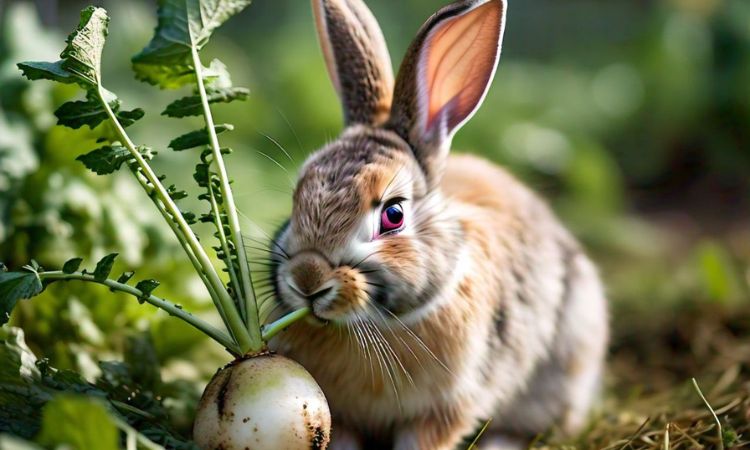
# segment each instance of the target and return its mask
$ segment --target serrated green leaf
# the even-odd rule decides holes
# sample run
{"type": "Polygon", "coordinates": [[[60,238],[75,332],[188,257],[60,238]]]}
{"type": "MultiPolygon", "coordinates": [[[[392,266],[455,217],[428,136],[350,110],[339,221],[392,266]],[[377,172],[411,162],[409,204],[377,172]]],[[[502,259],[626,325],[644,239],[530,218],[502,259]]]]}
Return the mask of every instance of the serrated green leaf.
{"type": "MultiPolygon", "coordinates": [[[[96,128],[100,123],[108,119],[108,115],[102,103],[93,91],[89,91],[85,101],[75,101],[67,102],[62,105],[55,111],[55,115],[58,119],[58,124],[72,128],[77,129],[85,125],[92,129],[96,128]]],[[[138,108],[131,111],[120,111],[121,102],[114,94],[107,92],[105,94],[110,107],[124,127],[130,126],[138,120],[143,117],[144,113],[142,109],[138,108]]]]}
{"type": "Polygon", "coordinates": [[[150,296],[153,291],[160,285],[159,281],[152,279],[140,280],[136,285],[136,288],[142,292],[142,297],[146,297],[150,296]]]}
{"type": "Polygon", "coordinates": [[[82,162],[87,168],[100,175],[110,174],[119,169],[123,163],[127,161],[130,157],[130,153],[126,148],[115,146],[116,147],[106,146],[80,156],[76,159],[82,162]]]}
{"type": "MultiPolygon", "coordinates": [[[[169,147],[176,151],[180,151],[201,146],[209,145],[209,136],[207,130],[203,129],[187,133],[174,139],[170,142],[169,147]]],[[[215,130],[218,135],[224,132],[233,130],[235,128],[230,124],[220,124],[215,126],[215,130]]]]}
{"type": "Polygon", "coordinates": [[[182,190],[178,191],[169,192],[170,197],[174,200],[177,201],[185,198],[189,196],[188,195],[186,191],[182,190]]]}
{"type": "Polygon", "coordinates": [[[120,169],[123,164],[131,158],[130,152],[126,148],[116,145],[112,146],[105,146],[80,156],[75,159],[80,161],[89,169],[99,175],[103,175],[110,174],[120,169]]]}
{"type": "Polygon", "coordinates": [[[117,282],[119,283],[126,284],[134,275],[134,271],[129,271],[131,272],[125,272],[118,277],[117,282]]]}
{"type": "Polygon", "coordinates": [[[18,63],[17,66],[25,77],[30,80],[50,80],[68,84],[76,82],[75,75],[69,72],[62,67],[63,61],[58,61],[56,62],[28,62],[18,63]]]}
{"type": "Polygon", "coordinates": [[[193,177],[197,184],[201,187],[207,187],[209,180],[209,168],[207,164],[203,163],[198,163],[196,167],[193,177]]]}
{"type": "MultiPolygon", "coordinates": [[[[182,98],[175,101],[166,107],[162,114],[170,117],[177,118],[192,116],[198,116],[204,113],[200,96],[195,95],[182,98]]],[[[207,89],[207,99],[210,104],[219,103],[229,103],[236,100],[246,100],[249,94],[249,90],[245,88],[233,88],[211,88],[207,89]]]]}
{"type": "Polygon", "coordinates": [[[101,63],[102,53],[108,31],[109,19],[104,9],[93,6],[89,6],[82,11],[79,26],[67,39],[68,44],[61,54],[62,66],[65,70],[74,74],[80,79],[85,81],[92,86],[100,85],[101,63]]]}
{"type": "Polygon", "coordinates": [[[60,106],[54,113],[58,120],[58,124],[72,128],[77,129],[84,125],[88,125],[92,129],[108,118],[107,114],[100,102],[87,100],[88,101],[75,101],[67,102],[60,106]]]}
{"type": "Polygon", "coordinates": [[[73,273],[78,270],[83,260],[82,258],[78,257],[77,258],[73,258],[65,262],[62,268],[63,273],[68,274],[73,273]]]}
{"type": "Polygon", "coordinates": [[[188,197],[188,193],[186,191],[182,190],[178,190],[176,186],[174,185],[170,185],[167,189],[168,194],[173,200],[177,201],[188,197]]]}
{"type": "Polygon", "coordinates": [[[24,75],[31,80],[46,79],[67,83],[76,82],[86,89],[95,88],[100,85],[101,77],[101,57],[106,37],[109,19],[104,9],[91,6],[81,12],[79,24],[75,31],[68,36],[67,45],[60,55],[61,60],[53,63],[47,62],[26,62],[18,64],[24,75]]]}
{"type": "Polygon", "coordinates": [[[0,272],[0,326],[8,322],[10,315],[18,300],[31,298],[39,294],[43,289],[42,284],[37,274],[33,272],[0,272]]]}
{"type": "Polygon", "coordinates": [[[214,30],[220,26],[227,20],[250,4],[251,0],[158,0],[158,22],[154,36],[147,46],[138,54],[132,58],[133,65],[137,78],[163,88],[177,88],[193,81],[192,49],[200,50],[207,42],[214,30]]]}
{"type": "Polygon", "coordinates": [[[19,62],[18,67],[29,80],[47,79],[65,83],[76,83],[86,90],[86,101],[74,101],[63,104],[55,113],[58,119],[59,124],[73,128],[79,128],[86,124],[93,129],[109,117],[104,107],[105,102],[110,107],[122,126],[126,127],[143,117],[144,113],[140,108],[129,111],[121,111],[119,98],[101,86],[101,57],[106,38],[109,19],[104,9],[92,6],[82,10],[79,24],[75,31],[68,36],[66,46],[60,55],[61,60],[54,62],[19,62]]]}
{"type": "Polygon", "coordinates": [[[111,253],[103,258],[98,262],[92,275],[96,281],[100,282],[106,280],[110,273],[115,260],[119,253],[111,253]]]}
{"type": "Polygon", "coordinates": [[[103,403],[91,398],[73,394],[62,394],[55,397],[44,406],[42,418],[42,429],[38,439],[41,444],[54,448],[65,447],[80,450],[119,450],[119,433],[113,420],[103,403]]]}
{"type": "Polygon", "coordinates": [[[146,113],[140,108],[136,108],[128,111],[125,110],[121,111],[117,111],[115,115],[116,115],[121,125],[126,128],[142,118],[146,113]]]}

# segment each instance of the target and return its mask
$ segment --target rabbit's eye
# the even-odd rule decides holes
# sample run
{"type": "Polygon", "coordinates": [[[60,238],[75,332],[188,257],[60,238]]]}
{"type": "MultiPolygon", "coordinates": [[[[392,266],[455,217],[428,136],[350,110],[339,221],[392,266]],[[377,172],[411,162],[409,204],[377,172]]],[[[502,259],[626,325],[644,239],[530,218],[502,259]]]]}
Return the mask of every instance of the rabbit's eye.
{"type": "Polygon", "coordinates": [[[401,203],[393,203],[388,205],[382,210],[381,215],[380,233],[381,235],[398,231],[404,226],[404,212],[401,203]]]}

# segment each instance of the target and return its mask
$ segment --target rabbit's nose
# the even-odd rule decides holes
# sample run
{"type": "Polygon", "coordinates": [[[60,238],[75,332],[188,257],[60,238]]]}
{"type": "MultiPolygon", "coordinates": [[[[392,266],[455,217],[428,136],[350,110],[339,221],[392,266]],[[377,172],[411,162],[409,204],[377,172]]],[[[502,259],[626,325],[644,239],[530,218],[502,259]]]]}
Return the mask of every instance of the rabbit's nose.
{"type": "Polygon", "coordinates": [[[290,260],[289,272],[286,281],[290,288],[298,294],[306,299],[311,303],[330,292],[332,288],[327,282],[331,279],[332,273],[332,267],[325,257],[316,252],[304,252],[296,255],[290,260]]]}

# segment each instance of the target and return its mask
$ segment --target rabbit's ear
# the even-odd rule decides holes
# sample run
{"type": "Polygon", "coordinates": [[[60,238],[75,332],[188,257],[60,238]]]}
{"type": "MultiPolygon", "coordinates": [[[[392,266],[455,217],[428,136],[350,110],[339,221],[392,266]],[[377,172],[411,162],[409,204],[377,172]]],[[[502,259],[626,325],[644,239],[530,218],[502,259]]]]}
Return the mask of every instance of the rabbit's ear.
{"type": "Polygon", "coordinates": [[[357,124],[380,125],[387,119],[390,111],[393,88],[393,72],[390,58],[382,32],[371,12],[361,0],[312,0],[318,36],[332,82],[341,100],[346,124],[351,125],[357,124]]]}
{"type": "Polygon", "coordinates": [[[411,144],[420,163],[431,181],[439,180],[448,153],[452,136],[476,111],[484,99],[495,73],[500,53],[507,5],[505,0],[461,0],[441,9],[424,24],[408,51],[403,62],[397,79],[391,116],[387,126],[394,130],[411,144]]]}

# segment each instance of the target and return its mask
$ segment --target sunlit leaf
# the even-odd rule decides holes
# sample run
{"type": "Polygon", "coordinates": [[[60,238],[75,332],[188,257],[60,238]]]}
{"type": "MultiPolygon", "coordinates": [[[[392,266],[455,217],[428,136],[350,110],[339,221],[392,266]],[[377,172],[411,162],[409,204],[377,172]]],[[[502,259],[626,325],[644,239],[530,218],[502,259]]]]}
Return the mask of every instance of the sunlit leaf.
{"type": "Polygon", "coordinates": [[[164,88],[176,88],[193,81],[193,71],[192,50],[199,50],[204,46],[215,29],[250,4],[251,0],[158,0],[158,22],[154,36],[147,46],[138,54],[132,58],[133,67],[139,79],[164,88]]]}
{"type": "Polygon", "coordinates": [[[109,117],[103,105],[106,103],[125,128],[144,116],[143,110],[120,111],[121,102],[115,95],[101,86],[101,58],[107,34],[109,19],[104,9],[91,6],[82,11],[79,24],[75,31],[68,36],[67,45],[60,55],[61,60],[54,62],[24,62],[17,65],[24,75],[31,80],[47,79],[64,83],[76,82],[87,91],[86,101],[72,101],[63,104],[55,113],[58,118],[59,124],[76,129],[86,125],[93,129],[109,117]]]}
{"type": "Polygon", "coordinates": [[[77,450],[119,450],[119,434],[116,426],[104,404],[91,398],[72,394],[62,394],[55,397],[44,406],[41,432],[38,438],[39,442],[50,447],[68,446],[77,450]]]}
{"type": "Polygon", "coordinates": [[[63,62],[62,67],[68,71],[76,75],[79,79],[88,81],[93,86],[100,84],[101,64],[102,53],[108,31],[109,19],[104,9],[93,6],[89,6],[82,11],[79,26],[67,39],[68,44],[61,54],[61,58],[63,62]]]}
{"type": "Polygon", "coordinates": [[[45,62],[26,62],[17,64],[26,77],[33,80],[40,79],[47,79],[67,83],[74,81],[86,89],[95,88],[101,83],[101,58],[106,37],[109,20],[105,10],[101,8],[91,6],[84,9],[81,13],[79,25],[75,31],[68,36],[67,45],[60,55],[61,60],[53,63],[45,62]]]}
{"type": "Polygon", "coordinates": [[[706,241],[697,247],[697,253],[700,271],[702,286],[709,299],[718,302],[724,302],[732,298],[738,284],[732,263],[730,257],[722,246],[715,242],[711,241],[706,241]]]}

